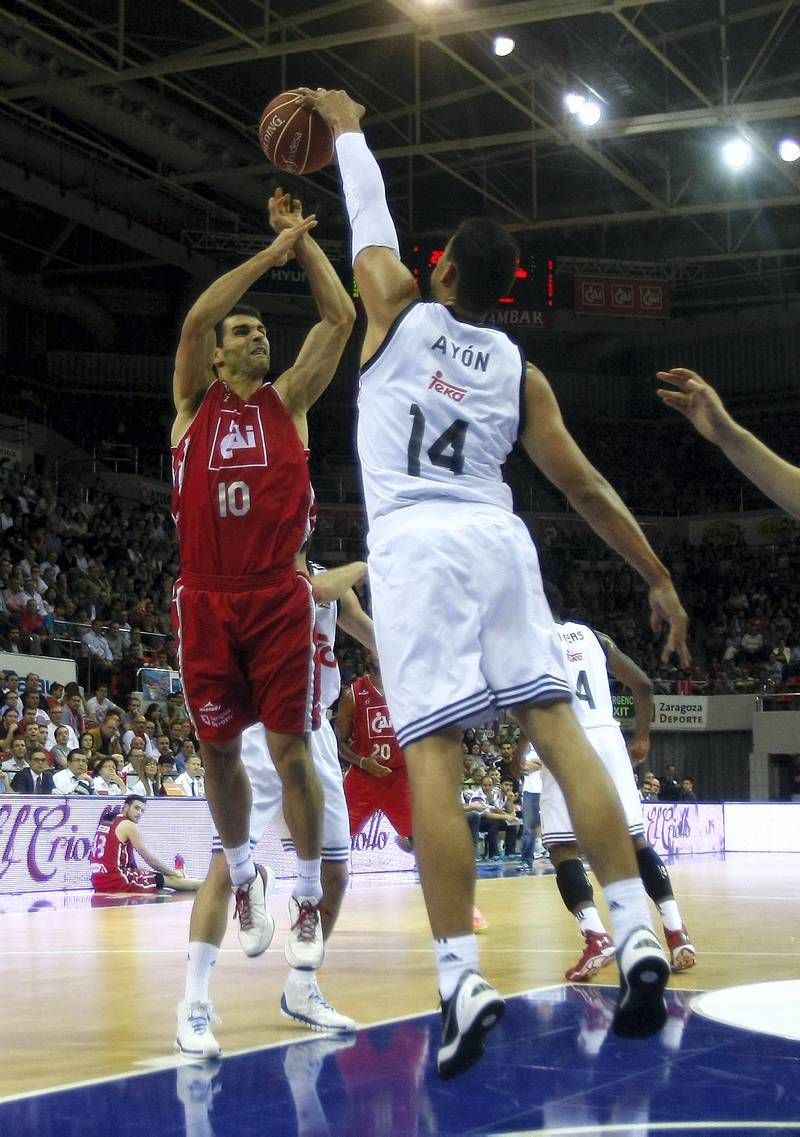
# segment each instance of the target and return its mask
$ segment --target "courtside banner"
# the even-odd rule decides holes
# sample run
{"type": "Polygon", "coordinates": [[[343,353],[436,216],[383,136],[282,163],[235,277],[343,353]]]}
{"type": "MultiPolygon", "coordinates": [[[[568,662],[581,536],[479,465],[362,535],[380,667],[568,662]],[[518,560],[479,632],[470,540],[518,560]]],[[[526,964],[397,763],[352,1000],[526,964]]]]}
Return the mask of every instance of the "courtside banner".
{"type": "Polygon", "coordinates": [[[651,729],[655,731],[683,731],[687,730],[698,731],[708,730],[708,711],[709,697],[693,695],[655,695],[653,701],[653,713],[651,729]]]}
{"type": "Polygon", "coordinates": [[[724,809],[723,804],[659,803],[643,803],[643,815],[646,838],[660,856],[703,853],[721,853],[725,851],[725,832],[724,809]]]}
{"type": "MultiPolygon", "coordinates": [[[[121,804],[124,798],[23,796],[0,794],[0,894],[90,888],[90,850],[101,812],[110,805],[121,804]]],[[[176,854],[184,856],[186,876],[202,879],[206,874],[210,858],[212,827],[207,801],[194,799],[151,798],[139,825],[143,843],[159,860],[171,865],[176,854]]],[[[351,839],[351,869],[352,873],[401,871],[414,868],[414,857],[398,849],[395,831],[383,814],[376,814],[362,832],[351,839]]],[[[279,878],[293,878],[296,873],[296,859],[293,853],[284,853],[275,832],[270,828],[256,847],[255,860],[271,865],[279,878]]]]}

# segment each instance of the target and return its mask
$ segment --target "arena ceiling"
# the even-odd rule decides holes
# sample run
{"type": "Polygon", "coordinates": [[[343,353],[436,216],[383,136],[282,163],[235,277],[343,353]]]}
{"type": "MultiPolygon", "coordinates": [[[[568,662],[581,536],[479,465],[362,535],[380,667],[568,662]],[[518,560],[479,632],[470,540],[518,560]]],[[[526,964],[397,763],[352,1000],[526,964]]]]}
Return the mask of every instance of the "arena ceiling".
{"type": "MultiPolygon", "coordinates": [[[[489,3],[475,0],[9,0],[0,1],[0,288],[24,278],[30,287],[79,286],[97,295],[116,280],[195,284],[260,245],[266,196],[276,176],[256,145],[256,127],[262,107],[275,93],[298,84],[344,87],[367,106],[365,129],[385,173],[393,209],[406,238],[438,240],[463,216],[486,211],[514,229],[522,240],[556,255],[560,268],[659,275],[672,279],[678,308],[785,303],[800,292],[800,162],[786,164],[775,153],[780,138],[800,133],[800,0],[755,3],[745,0],[549,0],[489,3]],[[564,108],[564,94],[571,89],[599,99],[604,113],[597,127],[582,127],[564,108]],[[734,174],[719,161],[720,145],[734,136],[747,140],[754,152],[751,166],[734,174]],[[514,38],[515,51],[502,59],[493,54],[492,39],[498,31],[514,38]]],[[[292,185],[323,218],[322,232],[333,242],[344,237],[335,170],[329,169],[292,185]]]]}

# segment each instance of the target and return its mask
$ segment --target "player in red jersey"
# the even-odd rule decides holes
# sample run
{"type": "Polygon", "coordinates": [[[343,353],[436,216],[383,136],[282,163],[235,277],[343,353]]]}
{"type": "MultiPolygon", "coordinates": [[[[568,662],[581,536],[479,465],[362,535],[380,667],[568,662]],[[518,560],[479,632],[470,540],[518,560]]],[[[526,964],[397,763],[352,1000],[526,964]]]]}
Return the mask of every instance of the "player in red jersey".
{"type": "Polygon", "coordinates": [[[378,809],[385,813],[401,838],[411,839],[412,832],[410,788],[404,755],[395,734],[382,685],[378,656],[371,653],[369,659],[369,671],[363,676],[356,678],[340,700],[335,727],[341,754],[352,766],[345,780],[345,796],[347,801],[351,835],[358,833],[378,809]]]}
{"type": "Polygon", "coordinates": [[[267,872],[252,861],[249,842],[250,786],[240,757],[241,730],[258,720],[264,724],[282,786],[285,817],[298,854],[298,877],[289,906],[292,929],[285,951],[291,965],[314,969],[321,963],[323,951],[319,912],[322,794],[305,738],[311,724],[314,607],[309,580],[295,569],[294,558],[306,540],[312,495],[307,464],[307,411],[330,383],[352,328],[355,309],[328,259],[309,235],[316,219],[303,217],[300,203],[277,189],[269,201],[269,218],[277,237],[267,248],[218,279],[199,297],[185,318],[174,364],[173,509],[179,539],[181,573],[175,587],[173,611],[185,698],[200,744],[206,778],[206,794],[235,890],[240,942],[250,956],[266,950],[274,927],[266,912],[267,872]],[[304,270],[320,314],[292,366],[272,384],[265,384],[270,362],[269,342],[258,312],[237,306],[243,294],[270,268],[284,263],[294,255],[304,270]]]}
{"type": "Polygon", "coordinates": [[[104,811],[97,828],[90,853],[92,887],[95,891],[121,893],[153,893],[165,887],[186,891],[198,891],[202,882],[188,878],[166,865],[146,849],[142,841],[137,824],[144,812],[147,801],[139,795],[128,795],[118,813],[111,807],[104,811]],[[133,850],[155,871],[147,871],[137,867],[133,850]]]}

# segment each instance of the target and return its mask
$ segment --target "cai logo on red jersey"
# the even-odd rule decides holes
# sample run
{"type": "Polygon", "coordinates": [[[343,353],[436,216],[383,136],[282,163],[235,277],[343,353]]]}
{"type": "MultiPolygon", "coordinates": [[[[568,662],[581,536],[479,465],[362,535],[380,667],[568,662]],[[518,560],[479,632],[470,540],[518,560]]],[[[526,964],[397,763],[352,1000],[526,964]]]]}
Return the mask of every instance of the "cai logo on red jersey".
{"type": "Polygon", "coordinates": [[[368,734],[370,738],[376,738],[384,736],[393,730],[390,716],[386,706],[375,708],[371,708],[368,712],[368,734]]]}
{"type": "Polygon", "coordinates": [[[255,467],[266,467],[269,463],[265,436],[258,406],[249,403],[236,410],[221,409],[213,442],[209,462],[209,469],[214,471],[255,467]]]}

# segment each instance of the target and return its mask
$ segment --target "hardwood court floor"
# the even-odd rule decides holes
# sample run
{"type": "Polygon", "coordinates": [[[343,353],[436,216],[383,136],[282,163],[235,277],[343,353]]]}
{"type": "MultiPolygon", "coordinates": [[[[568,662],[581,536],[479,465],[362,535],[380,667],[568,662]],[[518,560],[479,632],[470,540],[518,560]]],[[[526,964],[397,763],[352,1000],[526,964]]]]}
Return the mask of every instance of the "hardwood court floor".
{"type": "MultiPolygon", "coordinates": [[[[172,1054],[176,1002],[182,997],[190,898],[178,896],[95,907],[86,893],[0,897],[0,967],[5,1043],[0,1078],[0,1098],[127,1072],[172,1054]]],[[[736,854],[720,860],[707,856],[670,865],[674,889],[699,955],[698,967],[671,980],[674,988],[710,990],[742,984],[800,978],[800,855],[736,854]]],[[[365,1025],[434,1009],[436,996],[430,938],[419,885],[394,875],[350,890],[321,975],[322,991],[333,1004],[365,1025]]],[[[491,926],[480,938],[482,971],[504,994],[562,983],[564,970],[580,954],[576,925],[563,909],[552,874],[479,880],[476,899],[491,926]]],[[[258,960],[247,960],[239,951],[232,922],[211,985],[215,1009],[224,1021],[214,1030],[226,1053],[308,1036],[280,1016],[278,1005],[286,970],[281,944],[286,923],[286,892],[272,896],[279,927],[271,950],[258,960]]],[[[602,972],[602,984],[616,983],[614,966],[602,972]]]]}

